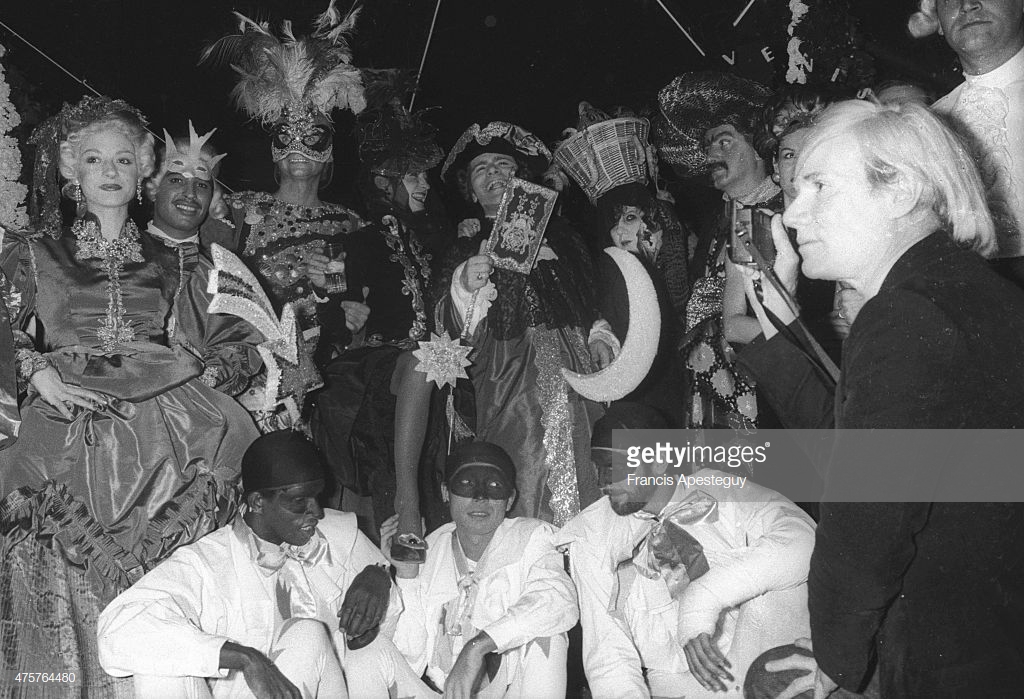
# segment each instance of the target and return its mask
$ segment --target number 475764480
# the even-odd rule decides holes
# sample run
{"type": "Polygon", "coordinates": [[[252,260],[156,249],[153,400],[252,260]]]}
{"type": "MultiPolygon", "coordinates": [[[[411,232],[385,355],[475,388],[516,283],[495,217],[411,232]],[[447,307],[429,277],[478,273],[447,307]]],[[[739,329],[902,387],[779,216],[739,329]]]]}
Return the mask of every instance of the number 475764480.
{"type": "Polygon", "coordinates": [[[77,675],[73,672],[18,672],[14,678],[16,682],[29,683],[74,683],[77,675]]]}

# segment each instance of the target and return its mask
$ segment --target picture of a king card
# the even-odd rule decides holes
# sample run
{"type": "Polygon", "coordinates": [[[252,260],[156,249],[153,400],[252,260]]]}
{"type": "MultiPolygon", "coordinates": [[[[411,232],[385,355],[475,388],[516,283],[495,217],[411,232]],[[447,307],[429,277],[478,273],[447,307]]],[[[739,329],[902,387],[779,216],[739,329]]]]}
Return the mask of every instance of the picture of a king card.
{"type": "Polygon", "coordinates": [[[530,274],[542,245],[546,227],[553,212],[558,193],[554,190],[512,177],[505,190],[488,243],[488,250],[494,261],[494,266],[524,274],[530,274]]]}

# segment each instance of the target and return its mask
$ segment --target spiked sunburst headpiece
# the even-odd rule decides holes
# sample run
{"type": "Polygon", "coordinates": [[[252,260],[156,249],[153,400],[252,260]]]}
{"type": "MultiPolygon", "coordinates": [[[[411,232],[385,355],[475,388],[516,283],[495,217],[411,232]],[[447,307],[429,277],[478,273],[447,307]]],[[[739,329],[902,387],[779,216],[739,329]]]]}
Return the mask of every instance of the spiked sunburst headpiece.
{"type": "Polygon", "coordinates": [[[315,20],[313,34],[296,38],[289,20],[282,21],[279,37],[272,33],[267,22],[257,22],[239,13],[233,13],[239,21],[239,33],[223,37],[205,50],[199,60],[227,61],[239,75],[239,81],[232,93],[236,106],[247,115],[274,129],[273,157],[276,162],[291,152],[298,152],[311,159],[323,162],[330,159],[331,143],[330,113],[335,109],[348,109],[357,114],[366,107],[361,71],[352,64],[352,55],[347,39],[352,33],[359,10],[355,7],[343,16],[336,8],[336,0],[331,0],[327,9],[315,20]]]}
{"type": "Polygon", "coordinates": [[[226,154],[213,155],[209,153],[204,153],[203,148],[215,132],[216,128],[199,137],[191,121],[189,120],[189,141],[187,147],[183,147],[170,136],[166,129],[164,131],[166,150],[157,178],[162,178],[167,172],[175,172],[187,177],[209,181],[213,179],[215,167],[226,154]]]}

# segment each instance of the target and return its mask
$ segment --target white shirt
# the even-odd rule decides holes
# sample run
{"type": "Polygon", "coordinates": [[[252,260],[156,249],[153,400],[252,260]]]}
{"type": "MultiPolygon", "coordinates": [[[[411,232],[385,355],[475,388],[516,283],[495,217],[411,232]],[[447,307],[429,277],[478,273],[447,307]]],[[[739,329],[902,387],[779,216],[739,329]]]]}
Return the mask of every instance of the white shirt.
{"type": "MultiPolygon", "coordinates": [[[[526,645],[532,641],[564,633],[575,625],[579,617],[575,587],[564,569],[563,556],[553,546],[554,527],[545,522],[530,518],[505,519],[499,526],[485,552],[475,566],[477,590],[469,614],[473,627],[488,634],[496,644],[498,653],[504,653],[509,678],[515,676],[526,645]]],[[[441,637],[442,614],[446,604],[459,597],[459,577],[452,543],[455,524],[445,524],[428,537],[427,559],[414,579],[397,579],[406,609],[399,618],[394,640],[416,673],[426,672],[437,687],[443,687],[448,671],[434,664],[438,645],[446,640],[441,637]]],[[[461,637],[457,648],[470,639],[461,637]]]]}
{"type": "MultiPolygon", "coordinates": [[[[240,672],[219,669],[220,649],[228,640],[268,653],[281,617],[275,595],[277,573],[267,574],[256,564],[259,542],[240,514],[232,525],[216,530],[194,543],[177,549],[169,558],[112,601],[100,616],[98,630],[100,664],[109,674],[120,677],[134,674],[223,678],[212,685],[215,697],[252,696],[240,672]]],[[[318,565],[304,568],[317,608],[316,617],[334,631],[338,628],[337,616],[353,578],[368,565],[387,563],[377,548],[358,530],[355,515],[327,509],[314,536],[322,537],[328,551],[318,565]]],[[[392,585],[389,607],[381,632],[390,635],[402,604],[396,586],[392,585]]]]}
{"type": "MultiPolygon", "coordinates": [[[[710,570],[688,584],[679,597],[674,600],[664,579],[644,577],[633,562],[636,548],[653,525],[650,518],[616,515],[606,496],[586,509],[564,527],[555,542],[569,547],[571,569],[580,599],[585,671],[593,697],[648,697],[652,692],[642,673],[646,667],[651,685],[659,675],[671,676],[675,695],[703,696],[705,692],[690,674],[682,646],[701,633],[714,634],[718,618],[725,612],[718,644],[733,665],[731,670],[740,684],[750,662],[764,650],[809,636],[806,583],[814,537],[814,522],[788,499],[748,481],[743,489],[700,486],[700,490],[717,502],[716,513],[685,527],[685,531],[701,543],[710,570]]],[[[694,492],[679,484],[665,512],[694,492]]],[[[695,475],[722,475],[706,468],[695,475]]]]}
{"type": "Polygon", "coordinates": [[[1024,255],[1024,237],[1020,234],[1024,221],[1024,105],[1024,48],[998,68],[981,75],[964,75],[966,81],[932,105],[934,111],[951,119],[956,129],[970,141],[992,203],[998,242],[997,257],[1015,257],[1024,255]]]}
{"type": "Polygon", "coordinates": [[[150,221],[147,228],[147,232],[156,237],[161,239],[171,246],[175,247],[185,243],[199,243],[199,235],[198,231],[193,235],[183,239],[173,238],[155,225],[154,221],[150,221]]]}

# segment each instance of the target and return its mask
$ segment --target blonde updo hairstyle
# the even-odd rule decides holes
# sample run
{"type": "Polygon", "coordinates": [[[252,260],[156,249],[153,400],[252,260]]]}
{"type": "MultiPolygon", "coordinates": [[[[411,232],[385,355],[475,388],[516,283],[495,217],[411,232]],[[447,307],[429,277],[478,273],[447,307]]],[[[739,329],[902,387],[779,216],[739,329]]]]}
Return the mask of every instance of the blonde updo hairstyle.
{"type": "Polygon", "coordinates": [[[138,167],[140,179],[145,179],[154,173],[156,160],[154,146],[154,139],[135,115],[125,111],[114,111],[88,123],[74,125],[69,128],[64,139],[59,143],[59,171],[63,178],[69,182],[77,180],[78,163],[81,153],[81,145],[87,136],[109,130],[117,131],[126,137],[133,145],[138,167]]]}
{"type": "Polygon", "coordinates": [[[798,174],[802,171],[807,155],[819,147],[829,148],[827,141],[844,136],[852,136],[858,144],[867,179],[874,188],[892,186],[905,179],[920,186],[920,195],[914,212],[918,215],[932,214],[939,225],[959,243],[987,256],[995,252],[996,244],[994,225],[986,201],[985,191],[974,161],[958,136],[925,106],[916,103],[884,104],[861,100],[849,100],[836,103],[825,109],[801,150],[797,165],[798,174]]]}
{"type": "Polygon", "coordinates": [[[936,9],[936,0],[920,0],[919,7],[919,11],[911,15],[907,25],[909,33],[916,38],[923,38],[934,34],[941,31],[936,9]]]}

